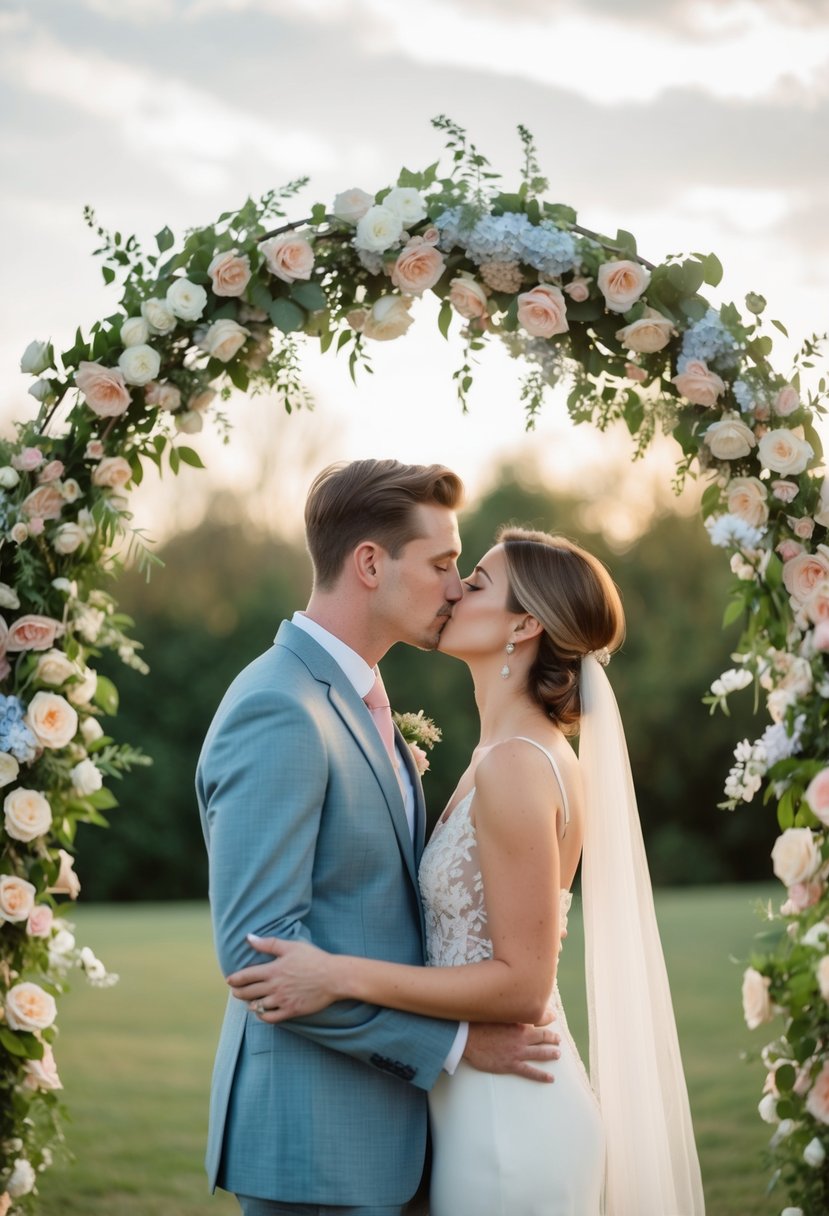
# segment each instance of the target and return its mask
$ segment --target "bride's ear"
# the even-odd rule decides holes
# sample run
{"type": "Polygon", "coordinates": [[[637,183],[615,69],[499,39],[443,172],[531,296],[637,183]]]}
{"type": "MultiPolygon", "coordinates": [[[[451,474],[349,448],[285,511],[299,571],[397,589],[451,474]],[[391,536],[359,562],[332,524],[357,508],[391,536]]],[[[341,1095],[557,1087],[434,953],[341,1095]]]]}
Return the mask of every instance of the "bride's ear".
{"type": "Polygon", "coordinates": [[[544,631],[544,626],[535,617],[530,614],[525,614],[519,620],[515,626],[511,635],[511,641],[516,642],[522,642],[539,637],[544,631]]]}

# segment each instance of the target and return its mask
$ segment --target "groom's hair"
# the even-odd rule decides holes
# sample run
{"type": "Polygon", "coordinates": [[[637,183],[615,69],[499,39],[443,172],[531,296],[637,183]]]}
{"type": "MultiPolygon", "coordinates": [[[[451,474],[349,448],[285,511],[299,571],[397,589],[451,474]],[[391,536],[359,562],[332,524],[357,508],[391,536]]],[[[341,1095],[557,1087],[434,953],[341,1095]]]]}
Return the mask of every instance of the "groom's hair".
{"type": "Polygon", "coordinates": [[[308,495],[305,511],[306,538],[315,573],[315,586],[322,590],[330,589],[336,583],[348,555],[363,541],[372,540],[379,544],[395,559],[405,545],[420,536],[415,508],[421,504],[438,505],[453,510],[461,506],[464,490],[463,483],[455,473],[443,465],[408,465],[395,460],[366,460],[328,466],[315,478],[308,495]]]}

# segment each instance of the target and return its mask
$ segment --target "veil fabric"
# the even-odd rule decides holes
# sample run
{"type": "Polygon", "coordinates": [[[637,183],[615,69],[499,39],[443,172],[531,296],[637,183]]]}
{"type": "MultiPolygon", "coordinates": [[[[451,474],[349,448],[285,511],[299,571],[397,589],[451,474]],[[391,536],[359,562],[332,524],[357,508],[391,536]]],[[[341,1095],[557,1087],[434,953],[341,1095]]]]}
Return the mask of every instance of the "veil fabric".
{"type": "Polygon", "coordinates": [[[580,691],[582,708],[579,751],[586,806],[582,874],[591,1081],[600,1105],[608,1145],[604,1216],[704,1216],[703,1190],[666,968],[660,940],[624,732],[614,693],[600,662],[590,654],[582,660],[580,691]]]}

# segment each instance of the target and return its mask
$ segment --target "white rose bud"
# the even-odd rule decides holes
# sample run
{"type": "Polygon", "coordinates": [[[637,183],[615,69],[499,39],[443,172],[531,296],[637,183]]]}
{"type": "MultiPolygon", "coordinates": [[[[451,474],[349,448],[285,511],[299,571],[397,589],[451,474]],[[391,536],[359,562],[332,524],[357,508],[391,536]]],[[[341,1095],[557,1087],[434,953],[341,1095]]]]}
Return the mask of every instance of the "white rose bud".
{"type": "Polygon", "coordinates": [[[12,783],[17,778],[19,771],[19,764],[15,757],[8,753],[4,752],[0,752],[0,788],[12,783]]]}
{"type": "Polygon", "coordinates": [[[52,343],[33,340],[27,347],[20,360],[20,370],[25,373],[39,375],[44,371],[54,366],[54,356],[52,343]]]}
{"type": "Polygon", "coordinates": [[[85,667],[82,673],[82,679],[68,688],[67,693],[68,698],[75,706],[82,706],[88,704],[94,696],[97,686],[97,673],[92,669],[85,667]]]}
{"type": "Polygon", "coordinates": [[[14,610],[20,606],[19,596],[14,588],[4,583],[0,583],[0,607],[14,610]]]}
{"type": "Polygon", "coordinates": [[[104,733],[103,729],[98,721],[95,717],[89,716],[82,721],[81,728],[81,734],[84,741],[88,746],[102,737],[104,733]]]}
{"type": "Polygon", "coordinates": [[[91,794],[102,788],[103,780],[101,772],[93,762],[87,758],[75,765],[70,774],[74,789],[79,795],[84,796],[91,794]]]}
{"type": "Polygon", "coordinates": [[[8,465],[0,467],[0,488],[5,489],[14,489],[19,483],[20,479],[19,475],[15,469],[8,465]]]}
{"type": "Polygon", "coordinates": [[[56,395],[52,381],[48,379],[39,379],[28,389],[28,393],[36,400],[41,403],[47,403],[56,399],[56,395]]]}
{"type": "Polygon", "coordinates": [[[145,385],[156,377],[160,368],[160,354],[147,344],[128,346],[122,353],[118,362],[125,381],[129,384],[139,386],[145,385]]]}
{"type": "Polygon", "coordinates": [[[150,327],[146,319],[142,316],[134,316],[125,320],[120,329],[120,337],[124,347],[129,347],[146,344],[150,336],[150,327]]]}
{"type": "Polygon", "coordinates": [[[809,1165],[815,1168],[821,1167],[827,1154],[819,1138],[815,1137],[808,1143],[803,1152],[803,1160],[809,1165]]]}
{"type": "Polygon", "coordinates": [[[207,303],[207,291],[201,286],[193,283],[185,278],[174,280],[166,294],[166,301],[175,316],[184,321],[194,321],[200,318],[207,303]]]}
{"type": "Polygon", "coordinates": [[[149,325],[153,333],[164,335],[175,329],[176,325],[176,317],[166,301],[159,298],[152,298],[143,302],[141,306],[141,314],[149,325]]]}
{"type": "Polygon", "coordinates": [[[6,1183],[6,1191],[12,1199],[18,1198],[31,1193],[34,1188],[36,1180],[36,1173],[30,1162],[23,1158],[19,1158],[14,1161],[12,1172],[6,1183]]]}
{"type": "Polygon", "coordinates": [[[775,1096],[771,1093],[767,1093],[763,1097],[758,1105],[758,1111],[762,1120],[767,1123],[771,1124],[777,1122],[777,1102],[775,1096]]]}

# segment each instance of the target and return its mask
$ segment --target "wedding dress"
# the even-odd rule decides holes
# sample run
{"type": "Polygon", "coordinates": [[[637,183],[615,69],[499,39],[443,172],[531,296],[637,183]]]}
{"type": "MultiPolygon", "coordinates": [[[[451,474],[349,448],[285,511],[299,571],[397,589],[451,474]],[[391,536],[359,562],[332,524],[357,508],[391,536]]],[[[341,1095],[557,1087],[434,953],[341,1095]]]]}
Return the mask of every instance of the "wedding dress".
{"type": "MultiPolygon", "coordinates": [[[[512,1076],[483,1073],[462,1061],[453,1076],[442,1074],[428,1097],[433,1138],[433,1160],[430,1205],[431,1216],[599,1216],[604,1179],[605,1143],[600,1109],[569,1029],[556,985],[552,997],[560,1043],[561,1058],[543,1067],[555,1074],[551,1085],[512,1076]]],[[[419,875],[426,920],[429,965],[450,967],[492,958],[493,948],[487,933],[487,914],[474,825],[470,817],[474,788],[438,823],[422,858],[419,875]]],[[[565,830],[570,817],[566,794],[554,757],[533,740],[527,739],[548,757],[562,791],[565,830]]],[[[572,893],[561,890],[561,929],[565,928],[572,893]]]]}

